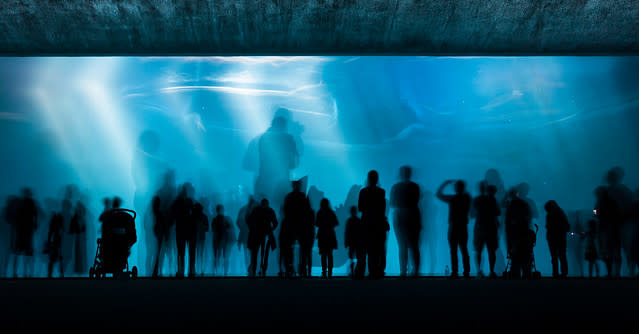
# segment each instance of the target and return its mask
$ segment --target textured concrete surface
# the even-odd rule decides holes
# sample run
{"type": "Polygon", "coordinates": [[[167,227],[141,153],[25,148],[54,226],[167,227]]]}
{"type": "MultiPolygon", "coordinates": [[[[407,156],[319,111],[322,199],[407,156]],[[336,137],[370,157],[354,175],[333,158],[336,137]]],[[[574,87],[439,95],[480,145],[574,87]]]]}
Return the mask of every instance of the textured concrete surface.
{"type": "Polygon", "coordinates": [[[342,0],[65,0],[1,0],[0,5],[0,55],[96,55],[155,54],[160,55],[183,54],[239,55],[262,54],[454,54],[458,55],[513,54],[639,54],[639,0],[342,0]]]}

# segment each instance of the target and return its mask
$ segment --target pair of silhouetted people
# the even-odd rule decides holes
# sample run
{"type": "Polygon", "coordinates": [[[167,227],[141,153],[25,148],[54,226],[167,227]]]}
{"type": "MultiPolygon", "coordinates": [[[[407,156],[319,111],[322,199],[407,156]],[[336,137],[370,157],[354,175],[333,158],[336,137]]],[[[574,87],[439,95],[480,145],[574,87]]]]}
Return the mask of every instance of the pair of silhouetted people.
{"type": "Polygon", "coordinates": [[[11,244],[11,248],[13,255],[13,275],[17,278],[18,261],[20,257],[25,268],[25,276],[31,276],[34,262],[33,256],[34,254],[33,237],[38,225],[38,210],[37,205],[33,197],[33,191],[29,188],[22,189],[22,197],[13,196],[8,199],[4,214],[5,221],[11,226],[12,233],[11,244]]]}
{"type": "Polygon", "coordinates": [[[439,188],[436,195],[440,200],[447,203],[449,207],[448,223],[449,221],[448,238],[450,247],[451,259],[451,277],[458,277],[458,248],[462,255],[463,269],[463,277],[469,277],[470,273],[470,262],[467,244],[468,236],[467,225],[469,221],[469,214],[471,203],[471,197],[466,191],[465,181],[460,180],[456,181],[452,180],[446,180],[439,188]],[[452,195],[443,193],[446,186],[454,183],[455,194],[452,195]]]}

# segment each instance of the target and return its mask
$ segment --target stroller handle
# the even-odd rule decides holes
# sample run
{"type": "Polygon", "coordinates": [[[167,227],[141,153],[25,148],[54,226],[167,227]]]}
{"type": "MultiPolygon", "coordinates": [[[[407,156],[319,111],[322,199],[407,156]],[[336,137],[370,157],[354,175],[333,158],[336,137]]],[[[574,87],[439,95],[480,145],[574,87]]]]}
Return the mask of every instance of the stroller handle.
{"type": "Polygon", "coordinates": [[[126,213],[132,214],[134,221],[137,215],[135,211],[133,210],[121,208],[115,208],[117,209],[112,209],[112,212],[128,212],[126,213]]]}

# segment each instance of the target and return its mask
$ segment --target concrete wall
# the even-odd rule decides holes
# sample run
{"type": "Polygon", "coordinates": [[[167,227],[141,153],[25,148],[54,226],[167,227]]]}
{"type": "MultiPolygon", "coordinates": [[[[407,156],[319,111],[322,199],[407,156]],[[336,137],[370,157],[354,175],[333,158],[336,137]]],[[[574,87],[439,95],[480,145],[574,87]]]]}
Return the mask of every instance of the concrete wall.
{"type": "Polygon", "coordinates": [[[455,54],[459,55],[512,54],[639,54],[639,1],[634,0],[318,0],[61,0],[1,0],[0,5],[0,55],[96,55],[247,54],[455,54]]]}

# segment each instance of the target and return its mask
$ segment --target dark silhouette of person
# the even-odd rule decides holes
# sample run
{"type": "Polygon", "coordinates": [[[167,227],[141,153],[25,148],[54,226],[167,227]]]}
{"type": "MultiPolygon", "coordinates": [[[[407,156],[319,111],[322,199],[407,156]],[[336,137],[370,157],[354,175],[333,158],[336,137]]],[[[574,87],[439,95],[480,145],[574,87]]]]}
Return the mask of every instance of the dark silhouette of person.
{"type": "Polygon", "coordinates": [[[620,273],[621,255],[621,235],[622,213],[617,201],[610,197],[609,187],[600,186],[594,191],[597,198],[595,209],[595,214],[599,221],[599,240],[601,257],[607,267],[607,278],[618,277],[620,273]]]}
{"type": "Polygon", "coordinates": [[[64,270],[62,260],[62,248],[63,217],[58,211],[52,215],[49,224],[49,229],[47,239],[46,252],[49,258],[48,269],[48,278],[52,278],[53,270],[56,261],[59,265],[60,277],[64,277],[64,270]]]}
{"type": "MultiPolygon", "coordinates": [[[[204,212],[204,208],[202,204],[198,202],[194,204],[192,211],[192,215],[193,223],[195,226],[196,233],[195,240],[195,264],[197,265],[196,270],[203,267],[202,265],[204,258],[204,254],[206,233],[209,229],[208,217],[204,212]]],[[[201,276],[202,271],[198,272],[201,276]]]]}
{"type": "Polygon", "coordinates": [[[568,266],[566,254],[567,240],[567,234],[570,230],[570,226],[567,217],[565,213],[553,199],[545,203],[544,207],[547,213],[546,218],[546,235],[549,249],[552,261],[552,274],[554,278],[563,278],[567,276],[568,272],[568,266]],[[559,266],[561,270],[561,274],[559,271],[559,266]]]}
{"type": "Polygon", "coordinates": [[[188,243],[189,259],[189,276],[195,276],[195,259],[196,237],[196,228],[193,217],[193,209],[194,205],[192,197],[194,191],[191,183],[186,183],[182,185],[180,193],[174,201],[171,208],[173,219],[175,220],[176,232],[177,253],[178,257],[177,261],[178,265],[177,277],[184,277],[186,247],[188,243]]]}
{"type": "Polygon", "coordinates": [[[361,219],[358,217],[357,206],[350,206],[350,216],[346,223],[344,239],[344,245],[348,250],[348,254],[350,261],[350,274],[352,278],[360,279],[364,277],[365,269],[366,255],[365,242],[364,227],[362,226],[361,219]]]}
{"type": "Polygon", "coordinates": [[[509,277],[514,278],[521,278],[519,277],[529,278],[531,274],[530,262],[532,254],[532,247],[530,237],[530,227],[532,216],[530,205],[520,197],[516,187],[509,191],[505,219],[508,253],[511,260],[511,269],[509,273],[509,277]]]}
{"type": "Polygon", "coordinates": [[[623,168],[617,166],[610,169],[606,175],[606,179],[609,197],[616,202],[619,209],[620,217],[619,215],[620,222],[613,225],[619,229],[620,247],[620,253],[618,257],[614,257],[615,266],[619,272],[614,275],[618,277],[621,273],[622,260],[621,251],[625,257],[627,266],[629,270],[633,267],[631,259],[632,226],[631,217],[631,210],[633,198],[632,192],[627,186],[622,183],[625,173],[623,168]]]}
{"type": "Polygon", "coordinates": [[[244,167],[250,170],[257,170],[257,176],[254,191],[255,194],[262,194],[272,202],[273,207],[279,208],[283,199],[290,188],[290,171],[298,166],[299,162],[299,156],[298,149],[295,138],[287,132],[287,120],[288,110],[281,108],[276,111],[270,128],[263,134],[251,142],[246,156],[244,160],[244,167]]]}
{"type": "Polygon", "coordinates": [[[467,226],[469,219],[468,219],[471,203],[471,197],[466,191],[465,181],[460,180],[456,181],[452,180],[447,180],[439,187],[436,195],[438,199],[448,204],[449,208],[448,220],[449,224],[448,237],[451,255],[451,277],[454,278],[458,277],[458,248],[462,255],[462,260],[464,269],[463,273],[464,277],[469,277],[470,273],[470,262],[467,244],[468,238],[467,226]],[[443,193],[446,186],[454,182],[455,195],[447,195],[443,193]]]}
{"type": "Polygon", "coordinates": [[[237,245],[238,249],[243,251],[244,256],[244,260],[245,268],[248,268],[250,264],[250,249],[248,248],[249,234],[249,228],[248,219],[253,209],[257,206],[257,202],[252,195],[248,198],[248,203],[239,210],[236,222],[236,225],[239,231],[237,241],[237,245]]]}
{"type": "Polygon", "coordinates": [[[635,192],[630,214],[630,237],[631,235],[630,244],[630,259],[631,265],[630,271],[629,275],[634,278],[636,270],[639,266],[639,188],[635,192]]]}
{"type": "Polygon", "coordinates": [[[162,270],[163,260],[170,255],[171,232],[174,222],[171,209],[175,198],[175,175],[173,171],[169,169],[164,175],[163,184],[152,199],[151,209],[153,216],[153,231],[156,242],[155,253],[151,255],[150,263],[153,265],[152,277],[158,277],[162,270]]]}
{"type": "Polygon", "coordinates": [[[484,182],[485,180],[487,186],[494,185],[497,190],[495,197],[501,209],[501,214],[498,218],[498,243],[505,247],[498,247],[496,251],[496,255],[495,272],[504,272],[506,265],[506,256],[502,253],[502,249],[507,249],[506,235],[505,230],[505,213],[507,206],[507,192],[505,188],[504,182],[499,172],[495,168],[490,168],[485,173],[484,182]]]}
{"type": "Polygon", "coordinates": [[[411,251],[414,277],[419,274],[420,262],[420,251],[419,247],[420,233],[422,228],[421,221],[421,215],[419,205],[421,195],[419,186],[411,180],[412,169],[408,166],[402,166],[400,169],[400,175],[401,181],[391,188],[390,205],[394,210],[393,215],[394,228],[398,243],[400,270],[400,276],[404,276],[407,274],[408,258],[408,251],[411,251]]]}
{"type": "Polygon", "coordinates": [[[324,198],[321,201],[315,222],[317,228],[317,236],[319,252],[321,256],[322,270],[322,278],[332,278],[333,266],[333,250],[337,249],[337,239],[335,231],[335,227],[339,224],[335,212],[331,209],[330,204],[328,199],[324,198]]]}
{"type": "Polygon", "coordinates": [[[496,278],[497,276],[495,272],[496,254],[498,247],[498,234],[499,218],[501,211],[495,195],[497,192],[497,187],[493,185],[486,185],[486,181],[482,181],[479,186],[480,190],[480,196],[476,197],[473,201],[471,213],[471,217],[475,217],[474,236],[474,245],[476,253],[476,262],[479,272],[479,276],[483,276],[481,268],[481,258],[484,247],[486,248],[488,255],[489,262],[490,278],[496,278]]]}
{"type": "Polygon", "coordinates": [[[378,186],[379,174],[374,170],[370,170],[367,176],[367,186],[360,191],[358,202],[358,208],[362,215],[362,225],[364,226],[366,238],[365,239],[369,273],[369,277],[373,279],[378,279],[384,277],[385,263],[385,249],[386,235],[390,228],[386,215],[386,205],[385,190],[378,186]]]}
{"type": "Polygon", "coordinates": [[[255,277],[256,275],[258,253],[261,251],[260,262],[260,276],[265,277],[268,264],[269,250],[266,239],[278,225],[278,222],[274,211],[269,205],[269,201],[265,198],[261,200],[260,205],[254,208],[248,220],[249,224],[249,238],[248,245],[251,252],[251,263],[249,267],[249,277],[255,277]]]}
{"type": "Polygon", "coordinates": [[[286,196],[284,201],[282,225],[280,229],[280,252],[284,269],[284,274],[287,278],[293,276],[294,271],[293,264],[293,246],[296,240],[299,242],[300,250],[298,272],[301,277],[310,277],[312,260],[311,254],[314,241],[315,233],[313,211],[311,207],[309,199],[302,190],[302,185],[300,181],[292,181],[293,191],[286,196]]]}
{"type": "Polygon", "coordinates": [[[229,256],[231,241],[232,223],[230,217],[224,215],[224,205],[216,205],[216,216],[212,219],[211,228],[213,235],[213,237],[214,272],[222,267],[224,276],[228,275],[229,261],[229,256]]]}
{"type": "Polygon", "coordinates": [[[33,236],[38,224],[38,211],[36,202],[33,198],[33,194],[31,188],[24,188],[22,191],[22,197],[12,204],[18,206],[10,211],[15,211],[14,230],[13,250],[14,258],[14,277],[17,277],[18,257],[27,257],[22,261],[25,268],[25,276],[29,278],[32,274],[34,262],[33,255],[33,236]]]}
{"type": "Polygon", "coordinates": [[[595,277],[599,277],[599,267],[597,262],[599,258],[597,247],[598,234],[597,229],[597,221],[594,219],[590,219],[587,224],[588,226],[586,231],[583,237],[585,240],[585,245],[584,258],[588,265],[588,269],[589,277],[592,278],[593,276],[593,270],[595,273],[595,277]]]}
{"type": "Polygon", "coordinates": [[[85,204],[80,200],[78,200],[75,205],[74,213],[70,221],[69,232],[73,239],[73,244],[74,272],[77,274],[83,274],[87,271],[86,264],[87,264],[86,257],[86,220],[87,210],[85,204]]]}

